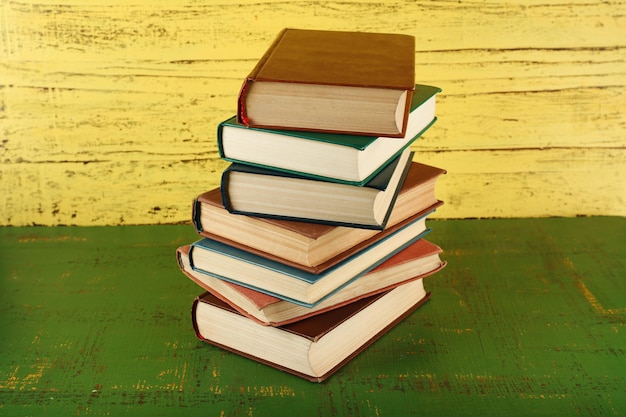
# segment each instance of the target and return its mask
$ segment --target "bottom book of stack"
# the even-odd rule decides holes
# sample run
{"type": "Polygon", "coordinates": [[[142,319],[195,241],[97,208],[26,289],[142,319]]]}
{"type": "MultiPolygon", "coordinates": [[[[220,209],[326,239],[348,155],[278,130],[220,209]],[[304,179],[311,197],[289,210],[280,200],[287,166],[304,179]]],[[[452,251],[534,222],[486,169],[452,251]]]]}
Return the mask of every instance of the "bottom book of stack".
{"type": "Polygon", "coordinates": [[[311,307],[292,302],[196,271],[190,263],[190,245],[179,247],[177,251],[178,264],[185,275],[207,291],[195,299],[192,310],[192,321],[196,334],[200,340],[315,382],[323,381],[425,302],[431,295],[424,290],[423,279],[445,268],[446,262],[440,259],[441,248],[425,239],[419,239],[349,284],[344,286],[311,307]]]}
{"type": "Polygon", "coordinates": [[[430,294],[425,292],[422,279],[414,280],[390,290],[367,297],[315,316],[278,327],[261,325],[245,316],[217,297],[208,292],[201,295],[195,300],[192,310],[192,318],[197,336],[203,341],[313,381],[320,382],[328,377],[416,309],[427,300],[430,294]]]}

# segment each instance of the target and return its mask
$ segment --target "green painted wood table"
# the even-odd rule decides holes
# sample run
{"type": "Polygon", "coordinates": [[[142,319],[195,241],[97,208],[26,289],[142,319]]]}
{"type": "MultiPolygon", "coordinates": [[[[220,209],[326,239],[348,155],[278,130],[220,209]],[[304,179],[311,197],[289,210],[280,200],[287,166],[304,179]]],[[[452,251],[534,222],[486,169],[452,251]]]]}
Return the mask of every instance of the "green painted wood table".
{"type": "Polygon", "coordinates": [[[591,218],[502,220],[432,220],[430,239],[444,247],[448,268],[424,282],[433,295],[431,300],[325,382],[311,383],[197,341],[192,330],[189,313],[192,299],[201,291],[176,268],[174,248],[196,240],[191,226],[61,227],[0,228],[0,414],[4,416],[139,415],[154,416],[423,416],[626,416],[626,268],[626,218],[591,218]]]}

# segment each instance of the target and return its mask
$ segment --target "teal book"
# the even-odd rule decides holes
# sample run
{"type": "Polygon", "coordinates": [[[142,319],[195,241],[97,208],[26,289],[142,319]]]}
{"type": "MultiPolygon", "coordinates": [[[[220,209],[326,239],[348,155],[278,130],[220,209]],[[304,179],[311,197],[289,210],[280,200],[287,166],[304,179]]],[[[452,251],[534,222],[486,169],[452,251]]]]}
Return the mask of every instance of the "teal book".
{"type": "Polygon", "coordinates": [[[365,274],[397,253],[423,237],[431,230],[426,227],[426,218],[433,212],[429,212],[389,235],[319,274],[312,273],[209,238],[202,239],[190,245],[189,260],[191,270],[230,282],[301,305],[312,307],[357,278],[365,274]]]}
{"type": "Polygon", "coordinates": [[[217,141],[220,157],[229,161],[298,174],[327,181],[363,185],[369,181],[386,165],[426,132],[435,121],[436,95],[442,90],[437,87],[417,84],[413,95],[405,137],[382,137],[286,130],[275,130],[249,127],[237,122],[234,116],[220,123],[217,129],[217,141]]]}
{"type": "Polygon", "coordinates": [[[289,173],[237,163],[231,164],[223,173],[220,186],[224,206],[230,213],[287,220],[383,230],[386,226],[398,195],[403,185],[410,167],[413,153],[408,147],[396,158],[387,165],[371,180],[363,186],[323,181],[289,173]]]}

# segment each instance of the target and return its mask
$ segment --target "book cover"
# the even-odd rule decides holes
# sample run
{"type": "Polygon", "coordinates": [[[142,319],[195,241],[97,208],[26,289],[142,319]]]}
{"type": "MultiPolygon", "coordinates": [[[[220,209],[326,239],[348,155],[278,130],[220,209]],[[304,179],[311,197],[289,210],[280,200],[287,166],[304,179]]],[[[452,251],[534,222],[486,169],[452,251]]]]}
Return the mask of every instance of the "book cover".
{"type": "Polygon", "coordinates": [[[446,266],[446,262],[440,259],[441,248],[425,239],[421,239],[396,254],[358,279],[353,281],[342,289],[314,307],[304,307],[249,288],[193,271],[189,262],[189,244],[176,249],[176,254],[179,267],[186,276],[203,288],[230,305],[242,314],[264,325],[279,326],[307,318],[381,292],[384,292],[415,279],[422,279],[438,272],[446,266]]]}
{"type": "MultiPolygon", "coordinates": [[[[270,108],[266,117],[258,116],[250,102],[251,91],[257,84],[272,83],[277,87],[298,88],[298,95],[308,94],[312,87],[332,87],[324,89],[325,95],[341,87],[352,89],[348,95],[358,95],[362,89],[380,94],[401,93],[396,99],[404,101],[399,118],[396,114],[399,103],[392,106],[389,118],[393,123],[384,133],[401,137],[405,132],[408,109],[414,86],[415,74],[415,40],[413,36],[400,34],[314,30],[286,28],[282,30],[246,78],[239,94],[237,115],[239,122],[250,126],[335,131],[375,135],[379,132],[363,128],[369,121],[364,109],[354,111],[354,124],[344,118],[343,123],[302,125],[299,118],[295,124],[288,119],[276,121],[272,116],[281,116],[280,112],[289,109],[289,101],[285,101],[284,108],[270,108]],[[359,113],[363,113],[364,123],[359,125],[359,113]]],[[[303,116],[305,121],[312,120],[325,122],[335,118],[338,105],[336,93],[335,98],[335,108],[317,106],[315,117],[307,118],[302,113],[312,112],[314,108],[298,108],[297,116],[303,116]]],[[[361,104],[353,100],[346,105],[354,107],[361,104]]]]}
{"type": "Polygon", "coordinates": [[[224,206],[230,213],[291,220],[345,226],[377,229],[381,230],[385,228],[395,202],[411,166],[412,153],[408,148],[403,153],[388,164],[378,174],[362,187],[316,180],[293,174],[242,164],[233,163],[223,172],[221,183],[222,198],[224,206]]]}
{"type": "Polygon", "coordinates": [[[379,137],[290,130],[275,130],[248,127],[238,122],[234,116],[220,123],[217,129],[217,141],[220,157],[231,162],[241,163],[274,169],[329,181],[351,183],[357,185],[361,185],[369,181],[382,167],[425,133],[435,122],[435,104],[436,94],[442,90],[433,86],[416,84],[411,106],[406,135],[401,138],[379,137]],[[326,163],[320,164],[320,159],[326,163]]]}
{"type": "Polygon", "coordinates": [[[395,289],[368,297],[316,316],[279,327],[262,326],[240,314],[228,304],[208,292],[197,297],[194,301],[191,312],[194,331],[199,340],[311,381],[320,382],[325,380],[422,305],[430,298],[430,294],[424,290],[422,280],[416,280],[395,289]]]}

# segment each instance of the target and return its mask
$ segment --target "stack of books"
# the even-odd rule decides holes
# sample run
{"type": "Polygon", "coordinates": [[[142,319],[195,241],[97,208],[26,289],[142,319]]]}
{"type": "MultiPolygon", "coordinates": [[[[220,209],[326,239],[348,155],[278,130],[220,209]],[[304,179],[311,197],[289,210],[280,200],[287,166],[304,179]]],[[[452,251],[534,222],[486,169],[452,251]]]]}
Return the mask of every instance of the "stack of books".
{"type": "Polygon", "coordinates": [[[192,221],[201,239],[177,249],[177,260],[182,271],[205,291],[193,301],[192,321],[197,337],[208,343],[319,383],[328,377],[426,301],[431,294],[424,290],[423,279],[445,267],[440,248],[423,237],[430,232],[425,219],[443,203],[435,197],[435,184],[445,170],[414,161],[410,147],[435,121],[435,99],[440,88],[415,83],[413,36],[373,33],[284,29],[244,81],[239,95],[237,114],[219,125],[216,137],[221,157],[232,164],[223,172],[220,187],[200,194],[193,202],[192,221]]]}

